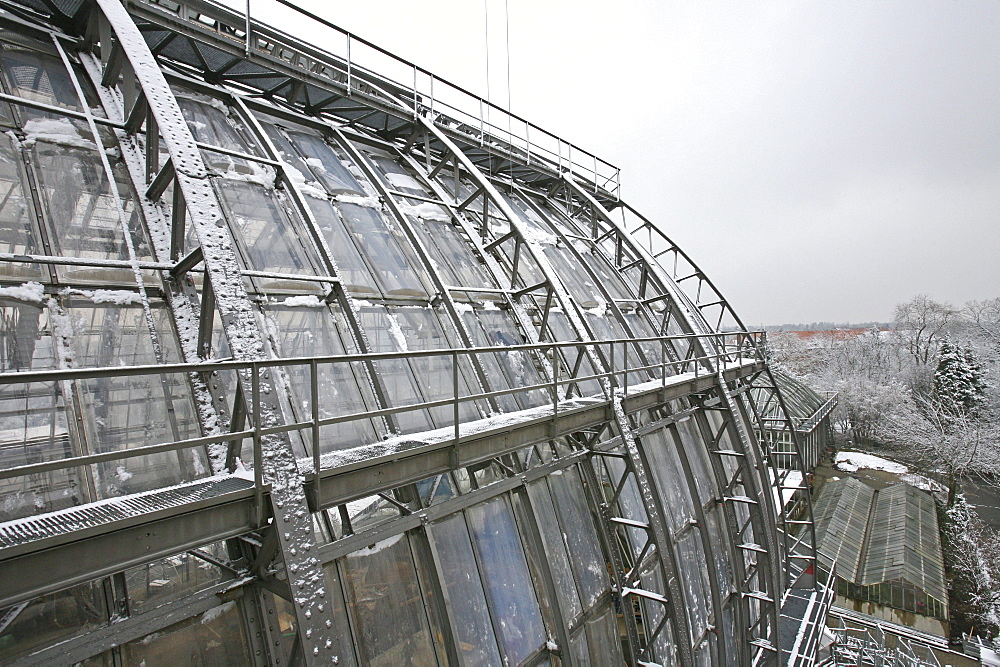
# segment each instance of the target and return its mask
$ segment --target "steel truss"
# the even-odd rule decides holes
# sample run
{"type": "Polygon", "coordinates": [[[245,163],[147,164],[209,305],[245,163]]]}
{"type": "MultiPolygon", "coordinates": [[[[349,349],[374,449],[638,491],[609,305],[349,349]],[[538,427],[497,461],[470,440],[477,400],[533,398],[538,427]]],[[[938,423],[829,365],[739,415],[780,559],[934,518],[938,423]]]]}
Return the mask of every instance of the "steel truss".
{"type": "MultiPolygon", "coordinates": [[[[749,334],[720,293],[676,245],[617,197],[617,169],[610,181],[603,161],[588,172],[561,140],[554,154],[529,141],[500,140],[480,117],[478,130],[414,86],[402,86],[271,29],[200,0],[132,3],[127,10],[114,0],[60,4],[25,2],[68,34],[50,37],[71,71],[67,50],[75,50],[111,118],[82,114],[96,136],[99,124],[114,130],[154,243],[156,262],[122,261],[140,277],[143,270],[161,271],[165,296],[178,328],[192,323],[199,334],[185,361],[206,436],[174,447],[209,446],[217,473],[232,472],[244,438],[253,440],[254,482],[204,506],[213,527],[190,543],[157,544],[158,554],[189,547],[199,540],[232,538],[231,547],[247,576],[235,589],[263,655],[275,656],[283,641],[267,619],[275,614],[270,591],[292,602],[299,629],[291,653],[309,664],[353,660],[351,631],[338,625],[333,609],[344,606],[336,569],[323,564],[392,534],[413,529],[419,548],[437,554],[433,533],[422,527],[461,503],[413,514],[400,500],[416,482],[462,468],[488,465],[507,472],[508,482],[458,499],[467,504],[501,492],[516,493],[530,510],[526,481],[582,461],[587,492],[601,516],[601,534],[627,631],[627,658],[633,662],[664,660],[671,641],[681,664],[692,664],[714,627],[694,637],[673,534],[642,438],[651,424],[670,427],[679,411],[691,410],[710,451],[712,472],[720,492],[709,508],[697,506],[692,529],[710,544],[706,513],[718,505],[734,543],[730,556],[739,589],[728,592],[715,567],[708,567],[714,613],[732,608],[743,640],[731,649],[717,641],[716,656],[728,664],[785,662],[779,634],[781,608],[791,588],[818,588],[809,493],[804,493],[806,517],[787,517],[781,492],[801,491],[749,427],[761,414],[745,397],[752,386],[785,408],[756,337],[749,334]],[[317,129],[355,163],[407,237],[433,282],[432,305],[442,305],[464,348],[447,351],[454,370],[454,434],[427,441],[405,456],[342,467],[321,462],[318,427],[358,416],[320,420],[315,377],[320,359],[312,361],[312,471],[294,458],[290,436],[299,428],[279,401],[282,362],[266,361],[266,341],[242,277],[264,274],[242,268],[206,163],[164,75],[174,78],[226,101],[263,149],[264,157],[230,153],[272,167],[320,255],[322,276],[283,276],[329,285],[328,303],[338,303],[352,331],[377,406],[367,414],[398,437],[397,414],[425,406],[392,407],[378,365],[407,355],[372,355],[355,298],[344,288],[334,249],[327,244],[301,189],[256,116],[260,111],[317,129]],[[552,399],[551,409],[500,433],[465,434],[458,418],[460,402],[480,399],[496,414],[506,393],[481,359],[461,314],[461,301],[478,290],[496,297],[509,310],[552,399]],[[497,286],[447,285],[404,210],[414,200],[442,207],[497,286]],[[551,220],[557,237],[596,287],[624,334],[609,341],[586,322],[585,310],[514,206],[512,197],[541,219],[551,220]],[[374,492],[406,510],[395,523],[319,547],[312,517],[374,492]],[[386,186],[359,145],[372,145],[393,155],[432,195],[424,198],[386,186]],[[574,444],[575,454],[531,470],[514,453],[561,439],[574,444]],[[628,287],[627,298],[615,297],[583,253],[597,255],[628,287]],[[210,356],[216,323],[222,329],[234,359],[230,367],[201,363],[210,356]],[[473,397],[459,397],[459,357],[464,355],[474,373],[473,397]],[[237,372],[236,396],[228,397],[215,378],[223,367],[237,372]],[[641,519],[626,512],[620,495],[633,488],[642,502],[641,519]],[[595,380],[604,400],[570,405],[595,380]],[[631,314],[657,334],[648,339],[629,322],[631,314]],[[631,387],[642,374],[660,379],[660,386],[631,387]],[[192,229],[199,246],[185,253],[185,235],[192,229]],[[612,494],[601,493],[600,468],[608,475],[612,494]]],[[[87,564],[80,571],[1,591],[9,603],[130,565],[140,556],[87,564]]],[[[50,545],[44,540],[0,560],[12,572],[50,545]]],[[[110,545],[144,524],[132,518],[94,535],[110,545]]],[[[527,511],[527,539],[542,553],[542,528],[527,511]]],[[[554,605],[558,646],[569,646],[568,624],[554,605]]],[[[34,256],[0,260],[56,265],[76,259],[34,256]]],[[[36,16],[16,9],[5,21],[26,30],[36,16]]],[[[208,598],[202,595],[168,618],[200,610],[208,598]]],[[[681,446],[682,474],[693,487],[693,469],[681,446]]],[[[79,657],[110,640],[79,641],[79,657]]],[[[148,616],[130,630],[137,638],[154,623],[148,616]]],[[[782,421],[798,453],[794,424],[787,417],[782,421]]],[[[160,518],[177,523],[189,520],[169,511],[160,518]]],[[[541,588],[555,600],[550,573],[541,588]]],[[[433,558],[437,582],[444,580],[439,558],[433,558]]]]}

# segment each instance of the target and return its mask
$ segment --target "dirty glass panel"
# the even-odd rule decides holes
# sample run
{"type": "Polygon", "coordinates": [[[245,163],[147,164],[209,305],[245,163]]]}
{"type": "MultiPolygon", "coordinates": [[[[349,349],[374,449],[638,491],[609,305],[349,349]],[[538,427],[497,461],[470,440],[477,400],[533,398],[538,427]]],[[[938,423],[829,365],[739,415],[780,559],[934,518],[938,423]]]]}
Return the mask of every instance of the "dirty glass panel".
{"type": "MultiPolygon", "coordinates": [[[[509,311],[496,308],[485,308],[466,312],[464,318],[474,344],[479,347],[502,348],[492,354],[479,355],[491,376],[499,375],[504,388],[524,387],[544,383],[527,351],[518,350],[502,350],[503,347],[523,344],[524,340],[517,328],[509,311]]],[[[521,408],[529,408],[551,402],[551,398],[545,390],[535,389],[514,394],[513,398],[521,408]]],[[[511,409],[508,401],[504,406],[511,409]]]]}
{"type": "MultiPolygon", "coordinates": [[[[648,364],[661,364],[661,366],[650,371],[653,377],[662,377],[664,370],[662,364],[665,355],[668,361],[674,358],[672,340],[665,343],[651,341],[644,341],[637,344],[642,349],[648,364]]],[[[637,338],[653,338],[659,335],[646,318],[636,310],[623,312],[625,320],[637,338]]],[[[677,366],[666,365],[665,370],[667,376],[677,374],[677,366]]]]}
{"type": "Polygon", "coordinates": [[[573,664],[589,667],[594,663],[591,662],[590,649],[588,643],[586,630],[578,630],[575,636],[570,639],[570,645],[569,652],[572,658],[573,664]]]}
{"type": "Polygon", "coordinates": [[[642,436],[642,444],[649,458],[652,471],[661,496],[671,531],[677,531],[694,517],[694,508],[687,480],[673,439],[665,428],[642,436]]]}
{"type": "Polygon", "coordinates": [[[87,631],[108,624],[108,615],[101,582],[90,582],[44,596],[0,610],[0,662],[7,664],[14,658],[24,654],[35,648],[53,644],[87,631]]]}
{"type": "Polygon", "coordinates": [[[721,505],[713,508],[705,513],[706,522],[709,533],[709,537],[711,544],[711,550],[717,573],[723,589],[723,597],[731,590],[735,590],[735,578],[730,560],[730,535],[725,529],[726,524],[721,505]]]}
{"type": "MultiPolygon", "coordinates": [[[[0,252],[16,254],[45,254],[37,239],[33,222],[34,213],[26,190],[23,186],[24,176],[16,148],[12,145],[10,137],[3,135],[0,139],[0,252]]],[[[37,265],[2,262],[0,266],[0,276],[11,278],[40,278],[42,274],[42,267],[37,265]]]]}
{"type": "Polygon", "coordinates": [[[544,245],[544,255],[548,259],[559,278],[578,304],[583,308],[588,309],[597,307],[605,301],[603,295],[596,285],[593,279],[580,264],[579,260],[573,256],[569,249],[552,245],[544,245]]]}
{"type": "Polygon", "coordinates": [[[308,196],[307,204],[329,248],[339,272],[339,276],[345,289],[352,294],[364,297],[381,295],[372,270],[367,264],[355,242],[355,237],[350,233],[334,207],[328,200],[308,196]]]}
{"type": "MultiPolygon", "coordinates": [[[[199,437],[200,431],[187,379],[181,374],[152,374],[137,376],[111,376],[82,380],[77,383],[84,414],[84,428],[92,451],[105,452],[199,437]]],[[[143,308],[135,299],[135,293],[115,293],[120,303],[94,303],[75,299],[67,309],[65,326],[72,327],[71,347],[77,367],[105,368],[121,364],[132,365],[154,364],[167,360],[156,354],[143,308]]],[[[103,496],[121,495],[179,483],[210,474],[206,458],[199,447],[98,464],[99,487],[103,496]]],[[[164,350],[170,349],[173,331],[161,329],[156,332],[164,350]]]]}
{"type": "Polygon", "coordinates": [[[551,486],[556,509],[560,517],[568,550],[573,556],[571,562],[579,585],[584,606],[588,608],[594,604],[600,596],[610,588],[610,584],[606,562],[603,556],[593,519],[579,473],[574,466],[552,473],[548,478],[551,486]]]}
{"type": "Polygon", "coordinates": [[[501,663],[500,657],[469,535],[463,514],[459,514],[432,525],[431,533],[436,545],[443,576],[445,589],[450,603],[448,611],[455,629],[457,650],[462,665],[496,665],[501,663]]]}
{"type": "MultiPolygon", "coordinates": [[[[605,308],[596,308],[585,311],[587,322],[596,339],[610,341],[626,339],[632,337],[618,321],[616,315],[605,308]]],[[[613,357],[615,371],[622,372],[627,367],[631,369],[648,365],[635,344],[630,343],[626,344],[616,343],[601,346],[600,349],[606,360],[604,364],[609,365],[613,357]]],[[[635,385],[646,381],[650,378],[649,371],[632,371],[628,375],[628,384],[635,385]]],[[[623,380],[622,375],[617,376],[619,383],[623,380]]]]}
{"type": "Polygon", "coordinates": [[[409,247],[407,240],[397,226],[378,210],[370,206],[347,202],[338,202],[337,207],[357,246],[374,272],[377,280],[385,295],[427,297],[429,280],[425,271],[409,247]]]}
{"type": "MultiPolygon", "coordinates": [[[[428,307],[400,307],[390,309],[390,315],[395,317],[408,349],[412,351],[455,348],[460,346],[453,328],[449,327],[447,332],[438,317],[438,312],[428,307]]],[[[415,356],[409,359],[413,374],[418,380],[425,401],[452,400],[455,394],[453,360],[451,355],[415,356]]],[[[460,355],[458,359],[459,371],[459,396],[468,396],[479,391],[478,382],[468,357],[460,355]]],[[[450,405],[431,409],[431,415],[436,427],[454,424],[454,408],[450,405]]],[[[459,422],[465,422],[477,419],[481,416],[476,403],[466,401],[459,404],[459,422]]]]}
{"type": "MultiPolygon", "coordinates": [[[[673,626],[668,618],[652,642],[655,656],[661,664],[677,664],[675,639],[673,635],[673,626]]],[[[663,605],[651,600],[645,599],[641,601],[646,634],[652,634],[664,619],[665,613],[663,605]]],[[[654,567],[641,575],[640,580],[644,589],[666,595],[666,589],[661,571],[658,565],[654,567]]],[[[691,641],[686,638],[682,641],[691,641]]]]}
{"type": "Polygon", "coordinates": [[[407,665],[430,666],[437,664],[428,623],[407,536],[400,534],[349,554],[344,560],[345,584],[349,606],[352,610],[362,664],[377,666],[407,665]]]}
{"type": "MultiPolygon", "coordinates": [[[[481,288],[497,285],[474,253],[470,242],[453,222],[447,210],[436,204],[413,199],[412,203],[401,205],[403,212],[411,220],[411,226],[443,274],[442,278],[448,285],[477,287],[481,288]]],[[[423,196],[433,197],[433,192],[423,186],[401,166],[386,157],[372,156],[378,168],[384,175],[390,188],[423,196]]]]}
{"type": "Polygon", "coordinates": [[[729,604],[725,604],[723,608],[721,634],[723,638],[725,650],[728,660],[732,663],[737,663],[739,660],[737,644],[739,633],[734,612],[734,604],[731,600],[729,604]]]}
{"type": "MultiPolygon", "coordinates": [[[[188,552],[183,552],[126,570],[125,575],[130,613],[135,614],[157,606],[167,601],[179,598],[222,581],[224,574],[220,568],[188,552]]],[[[228,560],[224,543],[205,545],[201,550],[224,562],[228,560]]]]}
{"type": "MultiPolygon", "coordinates": [[[[236,237],[242,241],[242,248],[246,254],[248,266],[253,269],[281,273],[316,275],[316,263],[313,252],[297,220],[293,220],[286,208],[277,199],[277,195],[256,184],[229,179],[216,179],[217,188],[226,207],[231,229],[236,237]]],[[[253,278],[254,282],[266,289],[306,289],[304,281],[288,281],[277,279],[253,278]]]]}
{"type": "MultiPolygon", "coordinates": [[[[66,385],[54,381],[0,385],[0,469],[66,458],[74,454],[74,446],[69,429],[63,390],[66,385]]],[[[52,369],[56,367],[56,352],[47,309],[40,304],[0,297],[0,371],[9,372],[52,369]]],[[[69,469],[18,477],[0,481],[0,521],[57,510],[85,502],[86,489],[81,488],[80,469],[69,469]]]]}
{"type": "Polygon", "coordinates": [[[613,608],[609,608],[590,619],[586,624],[587,643],[590,651],[590,660],[592,665],[603,665],[622,664],[623,658],[615,614],[613,608]]]}
{"type": "MultiPolygon", "coordinates": [[[[620,517],[644,523],[648,521],[644,506],[634,476],[630,475],[626,481],[619,498],[620,517]]],[[[609,499],[625,471],[625,464],[619,459],[608,459],[606,463],[611,478],[603,481],[605,497],[609,499]]],[[[646,532],[640,528],[630,527],[625,530],[634,551],[641,550],[647,538],[646,532]]],[[[601,473],[598,467],[598,475],[601,479],[601,473]]],[[[595,459],[595,465],[600,465],[595,459]]]]}
{"type": "Polygon", "coordinates": [[[549,489],[544,480],[539,480],[528,485],[528,494],[538,523],[548,562],[548,566],[552,573],[559,603],[564,617],[569,621],[576,619],[583,611],[570,563],[571,557],[565,534],[557,519],[549,489]]]}
{"type": "Polygon", "coordinates": [[[491,608],[497,623],[503,652],[509,663],[517,664],[546,642],[545,629],[510,506],[504,498],[500,497],[467,510],[470,532],[480,559],[481,571],[491,608]]]}
{"type": "MultiPolygon", "coordinates": [[[[0,65],[7,90],[14,95],[50,105],[77,111],[83,111],[69,75],[59,57],[26,48],[5,42],[0,42],[0,65]]],[[[44,116],[55,119],[55,114],[19,107],[22,118],[44,116]]]]}
{"type": "MultiPolygon", "coordinates": [[[[317,300],[315,304],[294,307],[271,305],[267,307],[269,331],[277,346],[276,353],[283,357],[318,357],[348,354],[356,352],[345,322],[338,308],[328,306],[317,300]]],[[[374,408],[375,404],[364,369],[360,364],[343,362],[318,364],[319,417],[323,419],[361,413],[374,408]]],[[[325,452],[377,441],[378,435],[370,418],[338,423],[320,428],[321,451],[325,452]]],[[[284,371],[290,383],[292,406],[298,420],[304,421],[312,418],[311,389],[311,372],[308,364],[285,366],[284,371]]],[[[311,443],[311,432],[306,431],[303,436],[311,443]]]]}
{"type": "Polygon", "coordinates": [[[365,196],[366,192],[352,172],[328,143],[322,138],[313,134],[289,130],[288,135],[292,143],[323,187],[331,194],[340,194],[353,193],[365,196]]]}
{"type": "MultiPolygon", "coordinates": [[[[71,257],[120,260],[129,260],[129,255],[119,213],[109,180],[95,150],[38,140],[30,152],[35,165],[43,207],[49,228],[53,254],[71,257]]],[[[58,267],[58,272],[67,279],[77,282],[134,283],[136,278],[130,269],[114,269],[91,267],[58,267]]]]}
{"type": "Polygon", "coordinates": [[[705,564],[707,560],[700,533],[695,530],[691,530],[675,541],[681,582],[685,592],[687,613],[690,619],[693,636],[700,637],[707,627],[709,617],[712,613],[713,605],[705,564]]]}
{"type": "MultiPolygon", "coordinates": [[[[252,154],[256,153],[255,147],[238,132],[226,106],[221,101],[185,91],[175,90],[180,108],[196,141],[234,151],[252,154]]],[[[228,166],[237,164],[232,157],[208,151],[203,153],[213,167],[226,171],[228,166]]]]}
{"type": "MultiPolygon", "coordinates": [[[[595,375],[597,371],[586,352],[584,346],[560,348],[562,359],[561,363],[560,378],[565,379],[571,377],[582,377],[595,375]],[[575,366],[579,361],[579,367],[575,366]]],[[[575,334],[565,313],[560,310],[552,310],[549,315],[548,325],[555,341],[564,342],[578,341],[579,337],[575,334]]],[[[596,379],[589,379],[575,384],[563,391],[573,391],[573,395],[593,396],[602,393],[600,382],[596,379]]],[[[569,387],[564,383],[561,387],[569,387]]]]}
{"type": "Polygon", "coordinates": [[[230,601],[196,616],[121,646],[124,664],[135,665],[143,664],[147,667],[175,667],[179,665],[198,665],[202,667],[225,667],[238,664],[253,664],[236,601],[230,601]]]}
{"type": "Polygon", "coordinates": [[[676,421],[675,426],[694,478],[701,504],[705,504],[712,498],[718,495],[715,483],[714,473],[708,460],[707,444],[701,436],[695,418],[689,416],[676,421]]]}

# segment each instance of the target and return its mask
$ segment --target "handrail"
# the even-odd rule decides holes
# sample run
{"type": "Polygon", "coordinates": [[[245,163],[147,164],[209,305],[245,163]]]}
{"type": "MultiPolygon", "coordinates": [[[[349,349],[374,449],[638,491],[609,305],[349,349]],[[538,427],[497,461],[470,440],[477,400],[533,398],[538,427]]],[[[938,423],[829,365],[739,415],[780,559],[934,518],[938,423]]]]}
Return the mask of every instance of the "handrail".
{"type": "Polygon", "coordinates": [[[620,168],[575,144],[560,137],[476,94],[428,70],[344,29],[288,0],[273,1],[337,34],[339,38],[323,39],[323,49],[304,42],[276,28],[259,23],[235,9],[214,0],[200,0],[191,3],[199,13],[192,19],[183,15],[184,3],[139,0],[143,4],[194,21],[200,29],[212,29],[225,39],[242,42],[249,57],[256,53],[274,54],[276,45],[297,53],[292,57],[282,56],[282,60],[315,76],[311,63],[323,55],[322,64],[346,75],[347,95],[362,91],[360,83],[381,82],[412,96],[411,100],[396,100],[411,104],[414,115],[426,112],[438,123],[464,133],[482,145],[488,143],[522,155],[527,163],[546,162],[558,173],[568,170],[593,184],[595,192],[600,188],[618,200],[620,191],[620,168]],[[412,73],[413,81],[406,84],[380,73],[387,65],[376,66],[359,63],[359,46],[391,60],[392,65],[412,73]],[[340,41],[345,44],[344,54],[338,54],[332,50],[340,41]],[[208,25],[202,17],[211,19],[216,26],[208,25]],[[178,8],[172,11],[168,5],[174,5],[178,8]]]}
{"type": "MultiPolygon", "coordinates": [[[[254,442],[253,466],[256,486],[260,487],[267,482],[261,478],[261,438],[271,435],[313,429],[312,447],[313,472],[318,479],[321,466],[318,431],[322,426],[453,405],[456,447],[460,440],[460,405],[493,397],[541,391],[550,397],[553,417],[558,415],[560,399],[559,388],[595,380],[607,380],[612,388],[628,395],[630,375],[647,370],[655,378],[655,371],[660,371],[659,381],[666,387],[668,366],[676,375],[691,373],[696,377],[713,375],[709,361],[716,368],[726,368],[731,364],[743,364],[748,358],[758,362],[766,358],[759,346],[760,332],[737,332],[733,333],[630,338],[599,341],[554,342],[483,348],[462,348],[316,357],[283,358],[254,361],[214,361],[195,364],[183,363],[102,368],[44,370],[0,373],[0,386],[81,380],[112,377],[155,376],[182,373],[209,373],[223,371],[250,371],[252,377],[258,378],[262,369],[307,366],[309,370],[309,397],[312,408],[310,419],[264,428],[257,417],[260,394],[255,390],[250,397],[250,424],[238,431],[114,451],[83,455],[7,468],[0,471],[0,480],[87,465],[252,438],[254,442]],[[451,398],[382,408],[333,417],[319,418],[317,370],[319,366],[370,361],[407,359],[419,357],[449,357],[453,365],[451,398]],[[462,395],[458,359],[462,356],[514,351],[546,353],[552,357],[554,373],[535,384],[462,395]],[[629,364],[628,347],[639,343],[658,342],[664,347],[670,339],[715,338],[715,353],[668,361],[665,354],[655,363],[629,364]],[[585,374],[581,364],[575,374],[560,362],[555,350],[576,349],[582,351],[588,348],[608,348],[612,369],[585,374]],[[615,355],[612,350],[618,345],[626,351],[615,355]]],[[[644,384],[656,387],[656,379],[644,384]]],[[[419,438],[418,433],[407,437],[419,438]]]]}

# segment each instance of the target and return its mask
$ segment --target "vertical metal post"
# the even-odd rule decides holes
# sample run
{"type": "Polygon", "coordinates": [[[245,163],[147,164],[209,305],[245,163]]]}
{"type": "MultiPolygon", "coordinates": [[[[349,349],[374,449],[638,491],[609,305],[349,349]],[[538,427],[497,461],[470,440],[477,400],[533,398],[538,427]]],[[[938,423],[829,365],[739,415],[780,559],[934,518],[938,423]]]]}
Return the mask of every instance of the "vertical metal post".
{"type": "Polygon", "coordinates": [[[624,395],[627,399],[628,391],[628,373],[629,369],[628,350],[628,343],[623,342],[623,375],[624,395]]]}
{"type": "Polygon", "coordinates": [[[320,471],[321,467],[320,456],[320,436],[319,415],[318,374],[318,365],[316,359],[310,359],[310,386],[311,408],[312,432],[312,453],[314,472],[314,487],[316,499],[316,506],[320,507],[320,471]]]}
{"type": "Polygon", "coordinates": [[[559,398],[558,393],[560,362],[560,349],[554,346],[553,345],[552,378],[553,415],[553,421],[555,421],[558,415],[558,406],[559,398]]]}
{"type": "Polygon", "coordinates": [[[347,95],[350,96],[352,91],[352,71],[351,48],[351,34],[346,32],[347,44],[347,95]]]}
{"type": "Polygon", "coordinates": [[[530,130],[530,125],[526,120],[525,125],[525,130],[526,152],[526,161],[529,166],[531,163],[531,146],[529,130],[530,130]]]}
{"type": "Polygon", "coordinates": [[[253,448],[255,493],[256,521],[259,526],[263,521],[263,510],[262,506],[263,484],[262,452],[260,426],[260,389],[259,366],[255,361],[251,366],[251,394],[253,430],[253,448]]]}
{"type": "Polygon", "coordinates": [[[457,469],[459,461],[460,421],[459,398],[459,386],[458,353],[457,350],[452,352],[452,357],[453,371],[452,375],[453,387],[453,412],[454,438],[452,467],[457,469]]]}
{"type": "Polygon", "coordinates": [[[250,0],[246,0],[245,27],[245,56],[249,59],[251,47],[251,15],[250,0]]]}

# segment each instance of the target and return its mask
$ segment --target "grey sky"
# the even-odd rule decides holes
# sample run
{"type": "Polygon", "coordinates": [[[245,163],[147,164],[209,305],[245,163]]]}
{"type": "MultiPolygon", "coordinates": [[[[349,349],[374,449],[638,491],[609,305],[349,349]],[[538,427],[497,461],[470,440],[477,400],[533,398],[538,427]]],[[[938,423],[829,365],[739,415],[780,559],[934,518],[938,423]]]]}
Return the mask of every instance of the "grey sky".
{"type": "MultiPolygon", "coordinates": [[[[748,324],[890,319],[893,305],[919,292],[956,303],[1000,295],[1000,2],[617,2],[542,0],[508,0],[512,111],[622,167],[623,197],[659,225],[709,274],[748,324]]],[[[485,4],[489,6],[491,98],[506,104],[504,0],[428,0],[420,3],[378,0],[355,3],[312,3],[302,4],[337,24],[476,92],[486,93],[485,4]]],[[[300,20],[291,25],[269,0],[253,0],[253,13],[297,35],[310,37],[300,20]]]]}

